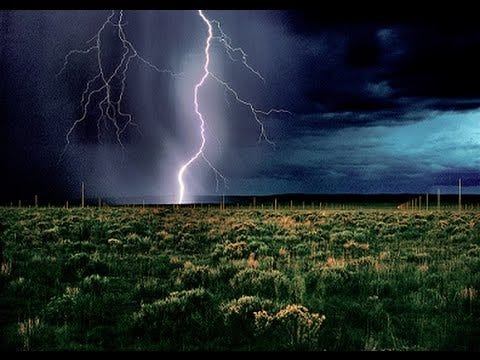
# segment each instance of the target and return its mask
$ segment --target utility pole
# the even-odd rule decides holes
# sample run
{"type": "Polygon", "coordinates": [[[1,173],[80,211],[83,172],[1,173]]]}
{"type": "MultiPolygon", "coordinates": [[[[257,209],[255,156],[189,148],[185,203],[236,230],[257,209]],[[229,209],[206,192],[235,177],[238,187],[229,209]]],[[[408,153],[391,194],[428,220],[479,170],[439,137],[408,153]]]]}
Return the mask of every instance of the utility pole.
{"type": "Polygon", "coordinates": [[[34,198],[35,207],[38,207],[38,195],[35,195],[34,198]]]}
{"type": "Polygon", "coordinates": [[[426,209],[428,212],[429,208],[429,195],[430,194],[426,193],[426,209]]]}

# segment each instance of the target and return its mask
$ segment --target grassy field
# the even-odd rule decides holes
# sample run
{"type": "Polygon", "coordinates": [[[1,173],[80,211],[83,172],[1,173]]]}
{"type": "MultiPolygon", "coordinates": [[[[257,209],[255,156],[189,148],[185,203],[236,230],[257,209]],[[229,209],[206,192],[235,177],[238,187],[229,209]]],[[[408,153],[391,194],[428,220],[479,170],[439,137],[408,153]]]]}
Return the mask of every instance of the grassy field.
{"type": "Polygon", "coordinates": [[[469,350],[480,351],[480,213],[469,211],[410,212],[395,210],[242,210],[147,208],[62,209],[58,208],[0,208],[0,318],[2,329],[1,350],[469,350]]]}

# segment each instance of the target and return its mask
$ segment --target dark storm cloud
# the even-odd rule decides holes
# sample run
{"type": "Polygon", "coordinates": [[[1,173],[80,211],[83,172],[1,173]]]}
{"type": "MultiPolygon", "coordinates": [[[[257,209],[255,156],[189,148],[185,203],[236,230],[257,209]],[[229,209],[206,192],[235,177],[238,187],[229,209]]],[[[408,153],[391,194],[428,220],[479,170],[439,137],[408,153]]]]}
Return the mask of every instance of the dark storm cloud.
{"type": "Polygon", "coordinates": [[[463,186],[468,187],[476,187],[480,186],[480,170],[474,168],[460,167],[454,168],[443,171],[434,173],[431,175],[435,183],[439,185],[443,185],[450,186],[458,183],[458,179],[461,179],[463,186]]]}
{"type": "MultiPolygon", "coordinates": [[[[441,16],[437,19],[425,12],[410,18],[405,13],[417,13],[414,7],[403,6],[403,13],[397,15],[395,6],[385,14],[367,10],[354,15],[359,2],[351,15],[326,9],[302,11],[230,11],[208,10],[208,16],[221,21],[234,46],[241,46],[249,54],[248,60],[266,79],[265,84],[238,62],[231,62],[218,44],[212,46],[212,68],[239,92],[241,97],[264,109],[283,107],[293,114],[263,118],[267,135],[276,143],[275,149],[264,141],[258,142],[259,126],[246,106],[235,102],[231,95],[212,81],[207,81],[200,94],[201,108],[207,120],[207,156],[229,180],[228,193],[321,192],[407,192],[424,191],[434,186],[454,186],[459,176],[470,186],[478,186],[480,155],[478,122],[480,102],[480,27],[475,17],[441,16]]],[[[184,77],[176,79],[153,72],[138,62],[133,62],[128,76],[124,110],[132,113],[142,132],[126,131],[124,139],[127,149],[124,155],[111,139],[105,138],[98,144],[95,112],[72,136],[73,144],[60,167],[57,161],[65,143],[65,133],[79,114],[79,99],[85,83],[94,70],[94,58],[74,57],[67,71],[58,78],[54,77],[68,51],[85,45],[109,12],[95,11],[0,11],[0,101],[2,162],[7,170],[0,194],[29,197],[37,190],[60,196],[78,196],[79,179],[86,179],[91,192],[115,196],[172,194],[177,191],[176,174],[180,163],[195,152],[200,139],[192,102],[194,84],[200,77],[207,29],[194,11],[125,11],[127,35],[144,57],[160,67],[186,72],[184,77]]],[[[186,176],[191,193],[215,193],[215,176],[204,162],[197,162],[186,176]]],[[[105,56],[107,65],[115,56],[105,56]]],[[[114,48],[114,37],[107,42],[114,48]]]]}
{"type": "Polygon", "coordinates": [[[299,38],[320,39],[327,45],[321,57],[313,57],[306,60],[312,72],[311,80],[305,82],[304,92],[310,103],[302,109],[306,113],[315,113],[315,108],[323,113],[341,113],[346,112],[370,114],[372,119],[358,121],[358,126],[369,125],[373,122],[382,121],[386,118],[400,120],[414,111],[425,110],[457,111],[475,109],[479,107],[480,87],[480,30],[471,19],[461,23],[452,19],[432,21],[433,17],[426,17],[424,22],[406,20],[401,17],[395,18],[391,21],[371,16],[342,19],[334,16],[330,21],[325,17],[318,17],[310,12],[293,12],[288,26],[299,38]],[[328,57],[332,59],[327,62],[322,60],[328,57]]]}
{"type": "Polygon", "coordinates": [[[400,95],[416,96],[423,98],[451,98],[458,99],[479,97],[480,93],[479,83],[480,73],[478,66],[480,58],[480,33],[478,29],[450,29],[446,30],[438,27],[430,28],[419,27],[404,32],[403,36],[408,37],[409,41],[404,56],[393,64],[386,75],[391,81],[391,86],[397,90],[400,95]]]}
{"type": "Polygon", "coordinates": [[[446,111],[450,110],[455,111],[465,111],[480,108],[480,99],[457,99],[445,98],[443,99],[434,99],[430,101],[432,102],[425,104],[426,108],[439,110],[442,111],[446,111]]]}

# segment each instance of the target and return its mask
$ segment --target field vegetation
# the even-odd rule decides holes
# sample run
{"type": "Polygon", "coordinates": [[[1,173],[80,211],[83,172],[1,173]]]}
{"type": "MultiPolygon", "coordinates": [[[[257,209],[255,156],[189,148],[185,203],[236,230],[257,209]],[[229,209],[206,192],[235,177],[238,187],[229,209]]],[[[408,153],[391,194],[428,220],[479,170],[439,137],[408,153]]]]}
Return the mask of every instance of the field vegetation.
{"type": "Polygon", "coordinates": [[[2,329],[1,350],[459,350],[480,351],[480,213],[475,211],[323,210],[278,210],[183,208],[105,208],[0,208],[0,318],[2,329]]]}

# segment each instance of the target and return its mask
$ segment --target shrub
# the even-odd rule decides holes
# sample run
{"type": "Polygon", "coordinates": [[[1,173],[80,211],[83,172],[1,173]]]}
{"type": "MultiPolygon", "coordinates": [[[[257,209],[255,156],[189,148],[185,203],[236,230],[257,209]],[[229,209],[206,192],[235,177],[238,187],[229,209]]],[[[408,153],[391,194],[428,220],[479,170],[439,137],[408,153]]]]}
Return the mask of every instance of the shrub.
{"type": "Polygon", "coordinates": [[[248,243],[247,247],[247,251],[251,253],[255,253],[262,256],[270,254],[270,250],[268,245],[265,242],[257,240],[253,240],[248,243]]]}
{"type": "Polygon", "coordinates": [[[110,284],[110,278],[98,275],[99,274],[96,274],[85,277],[80,286],[84,292],[100,296],[106,289],[110,284]]]}
{"type": "Polygon", "coordinates": [[[158,278],[152,277],[140,279],[135,286],[135,292],[134,290],[135,297],[138,301],[145,302],[150,302],[156,299],[164,297],[168,295],[168,286],[165,282],[158,278]]]}
{"type": "Polygon", "coordinates": [[[326,317],[317,313],[310,313],[308,309],[301,305],[293,304],[285,307],[273,315],[264,310],[255,312],[255,326],[257,335],[263,340],[261,346],[267,350],[314,350],[319,340],[319,330],[326,317]]]}
{"type": "Polygon", "coordinates": [[[255,317],[253,313],[264,310],[269,310],[273,305],[272,301],[255,296],[242,296],[241,298],[235,299],[223,304],[221,307],[224,317],[224,319],[227,330],[231,337],[231,342],[236,346],[252,346],[255,334],[255,317]]]}
{"type": "Polygon", "coordinates": [[[23,350],[28,351],[38,348],[41,344],[41,331],[43,325],[38,317],[34,319],[29,318],[26,320],[18,323],[18,334],[22,340],[23,346],[23,350]]]}
{"type": "Polygon", "coordinates": [[[202,287],[209,287],[214,283],[218,276],[218,270],[211,269],[209,266],[203,265],[194,265],[188,261],[184,266],[179,275],[178,279],[181,284],[187,288],[202,287]]]}
{"type": "Polygon", "coordinates": [[[247,268],[238,272],[230,281],[231,286],[235,289],[237,294],[242,295],[255,295],[272,299],[277,298],[282,299],[287,297],[289,293],[289,285],[288,278],[281,272],[277,270],[261,270],[254,268],[247,268]]]}
{"type": "Polygon", "coordinates": [[[337,242],[335,241],[342,242],[346,242],[353,239],[354,237],[354,235],[352,231],[348,230],[343,230],[343,231],[332,233],[330,237],[331,241],[337,242]]]}
{"type": "Polygon", "coordinates": [[[52,298],[46,306],[43,312],[46,320],[47,321],[54,324],[61,325],[74,320],[74,310],[77,300],[79,292],[78,288],[67,287],[64,294],[52,298]]]}
{"type": "Polygon", "coordinates": [[[215,337],[215,333],[219,328],[219,312],[211,294],[202,288],[191,289],[172,293],[167,297],[149,304],[142,304],[141,309],[133,314],[133,318],[135,333],[143,337],[148,337],[150,340],[160,342],[161,346],[164,350],[186,350],[203,349],[208,348],[208,341],[215,337]]]}
{"type": "Polygon", "coordinates": [[[248,254],[247,243],[244,241],[238,241],[240,242],[229,243],[225,244],[223,251],[223,256],[224,256],[230,259],[238,259],[246,257],[248,254]]]}
{"type": "Polygon", "coordinates": [[[55,226],[53,227],[42,231],[41,236],[42,241],[46,242],[50,242],[55,241],[58,239],[59,235],[59,230],[58,226],[55,226]]]}
{"type": "MultiPolygon", "coordinates": [[[[58,326],[69,325],[75,327],[76,337],[82,341],[87,341],[87,337],[92,333],[94,327],[100,327],[108,326],[116,330],[116,325],[129,305],[130,295],[127,288],[128,284],[123,283],[121,280],[97,275],[92,275],[85,278],[80,284],[79,288],[75,288],[67,287],[64,294],[54,297],[47,305],[44,310],[45,319],[50,322],[58,326]]],[[[104,342],[112,340],[107,338],[104,342]]]]}
{"type": "Polygon", "coordinates": [[[62,277],[65,281],[73,281],[79,278],[94,274],[105,275],[109,273],[109,267],[105,262],[94,255],[89,255],[84,252],[80,252],[73,255],[66,261],[62,265],[61,271],[62,277]]]}

